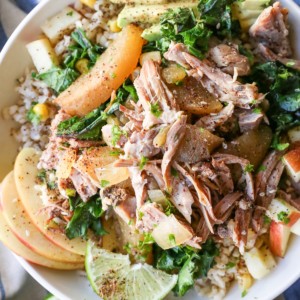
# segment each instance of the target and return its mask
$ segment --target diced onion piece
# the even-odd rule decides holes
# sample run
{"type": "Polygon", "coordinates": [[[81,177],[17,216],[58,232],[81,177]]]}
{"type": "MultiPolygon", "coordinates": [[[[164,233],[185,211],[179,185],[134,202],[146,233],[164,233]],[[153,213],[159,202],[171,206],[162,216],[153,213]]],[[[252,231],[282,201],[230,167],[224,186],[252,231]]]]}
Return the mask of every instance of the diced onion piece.
{"type": "Polygon", "coordinates": [[[58,59],[53,48],[52,47],[48,39],[44,38],[44,39],[37,40],[26,45],[28,51],[39,74],[47,71],[53,67],[53,66],[57,66],[59,64],[58,59]]]}
{"type": "Polygon", "coordinates": [[[80,0],[80,2],[87,6],[91,8],[94,8],[94,6],[96,2],[96,0],[80,0]]]}
{"type": "Polygon", "coordinates": [[[151,201],[163,205],[161,206],[165,206],[167,204],[167,200],[165,195],[164,194],[160,189],[155,189],[157,190],[148,190],[148,195],[151,201]]]}
{"type": "Polygon", "coordinates": [[[161,248],[165,249],[169,249],[182,244],[190,240],[193,236],[192,232],[182,223],[178,220],[176,218],[174,215],[170,215],[166,220],[162,222],[153,230],[152,235],[155,241],[161,248]]]}
{"type": "Polygon", "coordinates": [[[62,38],[65,33],[69,30],[75,27],[75,23],[79,20],[81,19],[81,15],[76,11],[70,7],[66,7],[59,13],[53,17],[47,20],[41,27],[42,30],[49,39],[53,45],[54,44],[57,43],[60,38],[62,38]]]}
{"type": "Polygon", "coordinates": [[[140,57],[140,65],[143,66],[143,64],[147,61],[152,60],[156,62],[161,63],[161,53],[158,51],[151,51],[153,52],[149,52],[143,53],[140,57]]]}
{"type": "Polygon", "coordinates": [[[60,179],[65,179],[69,177],[73,166],[76,160],[77,154],[76,155],[76,150],[72,149],[66,149],[60,158],[59,161],[56,172],[56,176],[60,179]]]}
{"type": "Polygon", "coordinates": [[[47,104],[43,103],[39,103],[35,105],[34,104],[33,111],[39,117],[42,122],[45,122],[49,117],[49,109],[47,104]]]}
{"type": "Polygon", "coordinates": [[[184,69],[176,64],[170,64],[170,65],[162,70],[162,75],[165,81],[170,84],[175,84],[180,82],[186,77],[186,73],[184,69]]]}
{"type": "Polygon", "coordinates": [[[156,136],[153,141],[153,145],[156,147],[161,147],[165,144],[168,132],[170,128],[170,126],[165,126],[167,127],[163,127],[156,136]]]}
{"type": "Polygon", "coordinates": [[[70,115],[77,115],[81,116],[85,115],[105,102],[109,99],[113,91],[118,89],[130,75],[136,67],[141,53],[144,41],[141,37],[142,29],[133,25],[128,25],[109,46],[105,52],[101,55],[90,72],[79,77],[69,88],[59,95],[55,102],[58,105],[70,115]]]}
{"type": "Polygon", "coordinates": [[[95,171],[98,181],[98,185],[99,187],[103,187],[101,183],[105,181],[105,187],[111,186],[117,184],[118,184],[128,179],[130,175],[128,169],[125,167],[115,167],[113,163],[100,168],[96,168],[95,171]]]}
{"type": "Polygon", "coordinates": [[[288,135],[290,140],[292,143],[299,142],[300,140],[300,126],[297,126],[293,128],[288,131],[288,135]]]}

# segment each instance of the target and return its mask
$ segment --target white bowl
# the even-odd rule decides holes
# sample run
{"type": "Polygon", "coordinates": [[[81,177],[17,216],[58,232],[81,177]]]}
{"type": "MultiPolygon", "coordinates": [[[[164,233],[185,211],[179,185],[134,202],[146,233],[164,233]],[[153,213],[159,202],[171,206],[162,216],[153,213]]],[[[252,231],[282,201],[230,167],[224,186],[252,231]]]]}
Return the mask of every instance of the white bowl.
{"type": "MultiPolygon", "coordinates": [[[[46,0],[37,6],[17,28],[0,54],[0,110],[17,102],[18,96],[15,91],[16,79],[23,75],[25,68],[32,65],[31,60],[24,45],[36,38],[40,32],[40,25],[49,17],[60,11],[63,7],[74,2],[73,0],[46,0]]],[[[80,272],[70,271],[56,271],[34,265],[27,262],[20,258],[18,258],[25,269],[42,285],[48,290],[62,300],[96,300],[100,298],[94,294],[86,278],[80,272]]],[[[243,300],[256,299],[264,300],[273,299],[287,288],[300,277],[300,261],[299,257],[300,243],[300,238],[294,238],[291,242],[288,248],[288,252],[285,259],[279,261],[279,264],[273,272],[263,279],[255,283],[243,300]]],[[[17,150],[17,145],[10,133],[10,128],[15,125],[11,122],[0,119],[0,134],[1,138],[0,157],[0,181],[13,167],[13,163],[17,150]]],[[[289,8],[290,13],[289,18],[291,25],[292,39],[294,42],[294,48],[297,58],[300,58],[300,8],[290,0],[282,0],[283,5],[289,8]],[[294,32],[293,29],[298,28],[298,32],[294,32]]],[[[230,291],[225,299],[237,299],[241,298],[241,291],[235,286],[230,291]]],[[[191,300],[202,299],[194,292],[190,292],[183,298],[186,300],[191,300]]],[[[173,299],[172,295],[167,299],[173,299]]]]}

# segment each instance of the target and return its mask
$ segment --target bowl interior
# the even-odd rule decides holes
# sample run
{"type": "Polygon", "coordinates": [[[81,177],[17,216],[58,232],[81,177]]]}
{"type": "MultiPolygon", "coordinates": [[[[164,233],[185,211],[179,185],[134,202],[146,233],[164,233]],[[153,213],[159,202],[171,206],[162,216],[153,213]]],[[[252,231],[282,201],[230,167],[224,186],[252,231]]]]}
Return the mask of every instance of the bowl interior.
{"type": "MultiPolygon", "coordinates": [[[[46,0],[41,3],[23,22],[14,33],[0,55],[0,110],[15,103],[19,99],[15,89],[16,83],[16,79],[23,75],[25,69],[32,66],[31,60],[25,47],[27,43],[37,38],[40,33],[40,25],[49,17],[60,11],[63,7],[75,1],[72,0],[46,0]]],[[[50,291],[61,299],[83,300],[84,299],[99,299],[92,291],[85,277],[81,276],[78,272],[67,272],[50,270],[32,265],[20,259],[22,264],[32,276],[50,291]]],[[[299,258],[300,240],[295,238],[291,242],[286,258],[280,262],[276,269],[268,276],[254,285],[244,299],[273,299],[296,280],[300,275],[300,262],[299,258]]],[[[5,120],[1,117],[0,120],[0,135],[2,140],[0,150],[0,180],[12,169],[18,146],[14,139],[10,133],[10,129],[16,125],[13,122],[5,120]]],[[[290,10],[289,18],[291,25],[291,38],[297,59],[300,59],[300,8],[290,0],[284,0],[280,2],[290,10]],[[294,29],[298,29],[297,33],[294,29]]],[[[239,299],[242,293],[235,286],[227,296],[226,299],[239,299]]],[[[199,299],[194,292],[190,292],[184,299],[189,300],[199,299]]]]}

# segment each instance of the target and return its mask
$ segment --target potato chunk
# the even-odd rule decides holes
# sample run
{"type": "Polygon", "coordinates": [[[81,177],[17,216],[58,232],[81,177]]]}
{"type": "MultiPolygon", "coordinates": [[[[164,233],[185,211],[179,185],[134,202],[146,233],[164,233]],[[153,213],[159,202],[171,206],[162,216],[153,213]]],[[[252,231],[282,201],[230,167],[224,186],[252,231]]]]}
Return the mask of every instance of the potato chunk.
{"type": "Polygon", "coordinates": [[[187,77],[183,82],[183,84],[178,86],[174,85],[169,86],[176,100],[180,107],[180,109],[197,115],[202,115],[219,112],[223,106],[220,102],[202,86],[202,84],[192,77],[187,77]]]}
{"type": "Polygon", "coordinates": [[[57,104],[69,114],[74,115],[83,116],[99,106],[103,103],[108,100],[112,92],[120,87],[125,80],[135,69],[142,50],[143,40],[141,37],[142,29],[133,25],[129,25],[123,29],[119,36],[108,48],[98,60],[90,72],[81,76],[65,91],[59,95],[55,102],[57,104]]]}

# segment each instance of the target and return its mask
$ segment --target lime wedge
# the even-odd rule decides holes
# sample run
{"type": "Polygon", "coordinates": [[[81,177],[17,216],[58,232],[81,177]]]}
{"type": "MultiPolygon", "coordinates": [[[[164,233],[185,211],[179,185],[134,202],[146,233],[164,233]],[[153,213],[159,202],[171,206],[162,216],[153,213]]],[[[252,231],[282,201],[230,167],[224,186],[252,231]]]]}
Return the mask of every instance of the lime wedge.
{"type": "Polygon", "coordinates": [[[88,278],[95,292],[101,296],[104,300],[114,300],[157,300],[162,299],[170,292],[177,282],[177,275],[170,275],[162,271],[158,270],[147,264],[137,264],[131,265],[131,263],[128,255],[117,254],[106,251],[95,246],[93,242],[88,241],[85,265],[88,278]]]}

